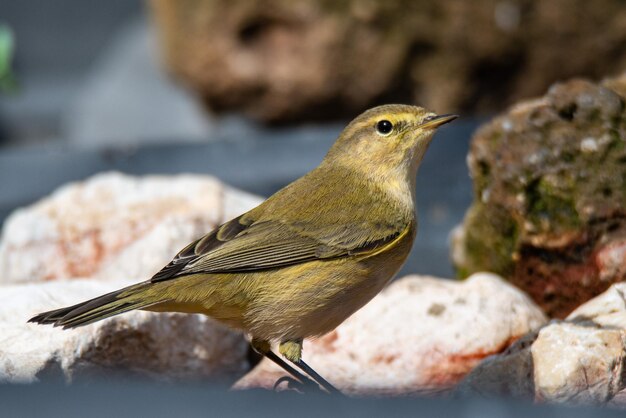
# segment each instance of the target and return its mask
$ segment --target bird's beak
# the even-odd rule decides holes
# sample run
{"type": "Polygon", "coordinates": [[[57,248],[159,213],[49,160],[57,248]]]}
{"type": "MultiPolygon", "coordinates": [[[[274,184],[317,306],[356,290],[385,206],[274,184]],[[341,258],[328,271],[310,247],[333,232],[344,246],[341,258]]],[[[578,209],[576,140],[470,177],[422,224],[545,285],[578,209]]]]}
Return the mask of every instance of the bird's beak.
{"type": "Polygon", "coordinates": [[[433,129],[437,128],[442,125],[450,122],[459,117],[458,115],[450,114],[445,114],[443,115],[438,115],[427,118],[419,127],[422,128],[426,128],[433,129]]]}

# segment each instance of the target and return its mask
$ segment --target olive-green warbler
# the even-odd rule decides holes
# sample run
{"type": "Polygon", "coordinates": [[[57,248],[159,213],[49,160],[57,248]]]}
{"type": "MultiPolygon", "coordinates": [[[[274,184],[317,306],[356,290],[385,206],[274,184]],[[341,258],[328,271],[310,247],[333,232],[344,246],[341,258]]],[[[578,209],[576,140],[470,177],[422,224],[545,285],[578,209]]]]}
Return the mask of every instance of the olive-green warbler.
{"type": "Polygon", "coordinates": [[[455,119],[456,115],[437,115],[420,107],[404,105],[384,105],[366,111],[348,125],[317,168],[280,190],[257,207],[226,223],[182,249],[170,263],[148,280],[76,305],[43,313],[32,318],[30,322],[73,328],[136,309],[160,312],[202,313],[249,333],[253,349],[278,364],[304,384],[312,384],[311,378],[329,392],[339,392],[302,360],[303,338],[323,335],[336,327],[375,296],[399,270],[409,254],[417,229],[414,198],[416,173],[436,128],[455,119]],[[307,374],[310,379],[299,372],[271,350],[271,342],[278,342],[279,353],[307,374]]]}

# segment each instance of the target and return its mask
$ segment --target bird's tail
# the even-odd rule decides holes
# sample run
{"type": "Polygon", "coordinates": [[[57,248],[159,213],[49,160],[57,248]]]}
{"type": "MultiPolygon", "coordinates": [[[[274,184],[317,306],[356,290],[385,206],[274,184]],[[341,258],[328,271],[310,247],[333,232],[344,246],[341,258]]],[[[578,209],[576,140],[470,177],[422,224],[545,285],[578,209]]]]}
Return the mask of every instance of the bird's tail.
{"type": "Polygon", "coordinates": [[[101,296],[75,305],[42,313],[31,318],[28,322],[42,324],[52,324],[56,327],[59,326],[65,329],[73,328],[89,324],[116,315],[133,310],[144,308],[159,302],[147,296],[150,292],[146,292],[153,284],[146,282],[124,288],[101,296]]]}

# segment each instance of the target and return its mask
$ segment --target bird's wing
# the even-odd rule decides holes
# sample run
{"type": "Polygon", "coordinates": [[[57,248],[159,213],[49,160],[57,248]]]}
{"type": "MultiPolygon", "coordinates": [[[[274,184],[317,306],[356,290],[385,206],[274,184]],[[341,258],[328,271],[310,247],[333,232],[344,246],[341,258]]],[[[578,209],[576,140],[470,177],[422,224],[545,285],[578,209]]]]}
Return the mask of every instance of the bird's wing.
{"type": "Polygon", "coordinates": [[[364,224],[315,226],[315,225],[273,220],[254,222],[238,217],[222,225],[200,239],[188,245],[165,267],[150,280],[154,282],[166,280],[185,275],[203,273],[231,273],[264,270],[316,260],[370,253],[392,241],[408,229],[411,225],[378,224],[374,227],[364,224]]]}

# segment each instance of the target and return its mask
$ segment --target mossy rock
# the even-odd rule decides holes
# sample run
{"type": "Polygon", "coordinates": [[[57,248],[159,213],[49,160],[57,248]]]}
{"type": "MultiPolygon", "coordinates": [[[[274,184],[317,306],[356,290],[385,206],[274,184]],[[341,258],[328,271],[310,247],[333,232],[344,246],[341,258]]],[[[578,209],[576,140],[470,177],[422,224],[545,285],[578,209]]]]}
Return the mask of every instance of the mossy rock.
{"type": "Polygon", "coordinates": [[[482,269],[499,273],[528,292],[551,316],[563,317],[581,303],[603,291],[612,283],[626,279],[626,112],[624,102],[626,75],[597,84],[583,80],[574,80],[553,86],[543,98],[521,103],[479,129],[472,141],[468,162],[474,185],[474,201],[456,235],[453,246],[453,259],[460,278],[482,269]]]}

